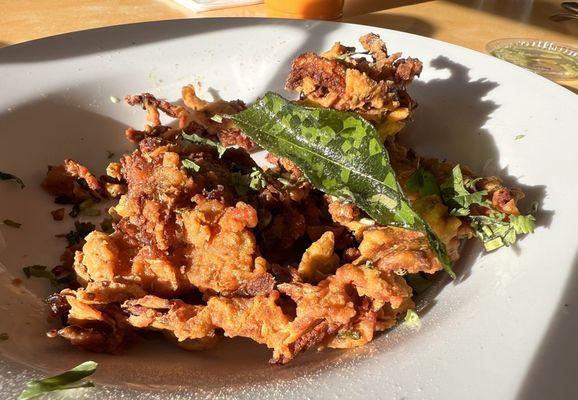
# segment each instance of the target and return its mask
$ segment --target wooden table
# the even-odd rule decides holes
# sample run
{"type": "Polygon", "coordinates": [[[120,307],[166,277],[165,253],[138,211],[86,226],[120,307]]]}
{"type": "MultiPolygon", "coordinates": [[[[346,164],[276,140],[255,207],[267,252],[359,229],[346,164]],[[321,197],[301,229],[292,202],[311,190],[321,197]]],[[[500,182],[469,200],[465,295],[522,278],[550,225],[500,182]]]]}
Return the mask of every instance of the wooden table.
{"type": "MultiPolygon", "coordinates": [[[[405,0],[346,0],[343,21],[404,31],[434,38],[484,52],[486,44],[491,40],[507,37],[525,37],[559,41],[578,47],[578,20],[553,23],[547,17],[558,10],[560,1],[546,0],[440,0],[431,1],[405,0]]],[[[197,14],[169,0],[0,0],[0,47],[29,40],[66,32],[125,23],[183,18],[229,16],[266,16],[265,6],[259,5],[219,10],[197,14]]],[[[566,87],[578,93],[578,80],[561,82],[566,87]]]]}

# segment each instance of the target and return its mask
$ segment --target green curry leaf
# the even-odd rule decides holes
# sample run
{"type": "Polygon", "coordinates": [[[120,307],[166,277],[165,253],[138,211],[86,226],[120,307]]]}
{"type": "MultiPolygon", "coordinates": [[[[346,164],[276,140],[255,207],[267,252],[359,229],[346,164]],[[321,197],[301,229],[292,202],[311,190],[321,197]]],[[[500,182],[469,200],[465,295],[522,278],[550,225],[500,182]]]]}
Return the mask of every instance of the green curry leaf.
{"type": "Polygon", "coordinates": [[[21,189],[25,187],[25,185],[22,180],[18,177],[12,174],[0,171],[0,180],[11,180],[15,182],[19,185],[20,185],[21,189]]]}
{"type": "Polygon", "coordinates": [[[78,382],[86,377],[91,375],[95,372],[98,365],[95,361],[86,361],[70,370],[58,375],[38,380],[34,380],[27,383],[26,387],[19,396],[17,400],[27,400],[39,397],[49,392],[89,387],[94,387],[93,383],[88,381],[78,382]]]}
{"type": "Polygon", "coordinates": [[[455,276],[451,268],[451,263],[444,245],[435,235],[429,226],[411,207],[404,195],[392,169],[387,152],[380,140],[376,128],[357,114],[327,109],[304,107],[293,104],[276,94],[270,92],[244,111],[229,117],[254,141],[267,150],[279,156],[288,158],[296,164],[315,187],[331,195],[353,201],[372,218],[382,225],[393,225],[424,232],[443,266],[451,276],[455,276]]]}
{"type": "Polygon", "coordinates": [[[52,286],[57,286],[58,282],[56,277],[53,272],[49,270],[47,266],[41,265],[32,265],[22,268],[23,272],[28,280],[32,277],[40,278],[44,278],[49,280],[52,286]]]}

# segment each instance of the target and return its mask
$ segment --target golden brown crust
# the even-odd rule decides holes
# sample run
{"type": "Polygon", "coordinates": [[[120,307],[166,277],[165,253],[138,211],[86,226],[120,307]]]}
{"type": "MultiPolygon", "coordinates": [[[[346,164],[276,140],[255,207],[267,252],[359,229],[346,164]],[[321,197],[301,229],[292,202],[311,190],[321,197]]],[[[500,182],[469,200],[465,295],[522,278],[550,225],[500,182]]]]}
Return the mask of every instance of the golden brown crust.
{"type": "Polygon", "coordinates": [[[419,60],[411,58],[403,59],[399,53],[389,55],[384,42],[376,34],[369,34],[360,38],[360,43],[372,58],[371,62],[363,58],[356,58],[351,55],[354,49],[337,43],[328,51],[320,55],[312,53],[305,53],[295,59],[286,84],[286,89],[298,92],[305,104],[357,112],[367,119],[376,123],[381,133],[385,136],[396,133],[410,116],[412,110],[416,105],[404,89],[422,70],[422,64],[419,60]]]}

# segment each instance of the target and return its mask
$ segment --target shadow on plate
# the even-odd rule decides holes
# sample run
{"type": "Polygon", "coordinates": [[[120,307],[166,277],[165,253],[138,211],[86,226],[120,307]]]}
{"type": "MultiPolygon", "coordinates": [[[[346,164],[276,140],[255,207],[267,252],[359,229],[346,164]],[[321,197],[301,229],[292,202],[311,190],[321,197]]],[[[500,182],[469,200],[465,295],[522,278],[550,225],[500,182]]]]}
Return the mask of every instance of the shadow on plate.
{"type": "Polygon", "coordinates": [[[576,374],[578,370],[578,317],[576,319],[578,303],[578,252],[575,257],[571,274],[554,317],[550,323],[550,327],[541,344],[535,356],[517,396],[517,400],[569,399],[578,393],[578,380],[576,374]]]}
{"type": "Polygon", "coordinates": [[[6,47],[0,50],[0,64],[30,62],[35,63],[50,60],[68,59],[85,55],[117,50],[186,37],[190,37],[203,33],[213,32],[217,30],[226,30],[259,26],[289,26],[301,30],[305,29],[313,32],[308,38],[308,46],[314,45],[316,34],[323,35],[322,30],[332,30],[338,27],[339,23],[308,21],[300,21],[281,19],[253,18],[225,18],[227,24],[217,23],[224,19],[214,18],[208,19],[188,19],[139,23],[107,27],[63,34],[6,47]]]}

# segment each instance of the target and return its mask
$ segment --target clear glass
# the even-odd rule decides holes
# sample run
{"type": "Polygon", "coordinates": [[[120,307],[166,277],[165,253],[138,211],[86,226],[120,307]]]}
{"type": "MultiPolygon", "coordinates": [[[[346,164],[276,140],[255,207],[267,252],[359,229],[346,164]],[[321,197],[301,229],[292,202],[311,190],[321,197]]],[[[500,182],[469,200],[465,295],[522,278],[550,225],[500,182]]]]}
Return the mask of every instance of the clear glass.
{"type": "Polygon", "coordinates": [[[487,44],[486,49],[491,55],[524,68],[551,79],[556,80],[578,79],[578,49],[572,47],[561,43],[532,39],[514,38],[512,39],[501,39],[493,41],[487,44]]]}

